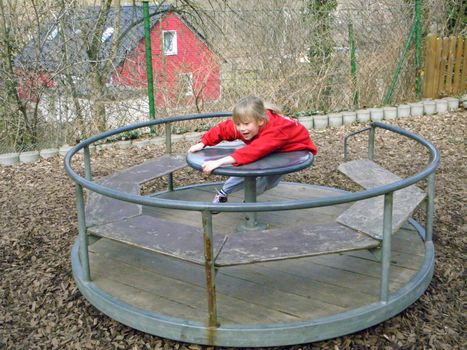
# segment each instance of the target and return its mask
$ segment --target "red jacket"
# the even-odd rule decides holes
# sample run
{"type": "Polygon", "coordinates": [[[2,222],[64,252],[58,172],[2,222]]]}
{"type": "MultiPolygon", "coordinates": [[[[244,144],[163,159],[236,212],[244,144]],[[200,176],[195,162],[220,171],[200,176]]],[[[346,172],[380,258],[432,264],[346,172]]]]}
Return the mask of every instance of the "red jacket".
{"type": "Polygon", "coordinates": [[[232,119],[230,119],[220,123],[211,129],[201,138],[201,142],[208,146],[213,146],[222,141],[242,140],[246,146],[237,150],[231,155],[236,162],[235,165],[241,165],[253,162],[273,152],[285,152],[303,150],[309,150],[313,155],[317,155],[317,148],[312,141],[308,132],[304,126],[295,120],[276,114],[269,110],[265,110],[269,121],[261,127],[257,135],[251,140],[245,140],[237,130],[232,119]]]}

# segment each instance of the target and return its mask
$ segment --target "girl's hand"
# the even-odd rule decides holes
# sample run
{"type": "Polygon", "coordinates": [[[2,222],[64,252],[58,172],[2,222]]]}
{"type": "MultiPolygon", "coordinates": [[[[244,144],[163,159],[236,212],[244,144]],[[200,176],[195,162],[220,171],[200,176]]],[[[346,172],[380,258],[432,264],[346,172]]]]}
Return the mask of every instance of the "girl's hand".
{"type": "Polygon", "coordinates": [[[209,161],[205,162],[202,166],[203,170],[203,173],[210,175],[214,169],[215,169],[221,166],[223,164],[218,160],[212,160],[214,161],[209,161]]]}
{"type": "Polygon", "coordinates": [[[221,166],[225,165],[234,164],[235,162],[234,158],[230,156],[226,156],[226,157],[215,160],[205,162],[202,166],[203,169],[203,173],[207,174],[207,175],[211,174],[213,170],[221,166]]]}
{"type": "Polygon", "coordinates": [[[188,151],[189,153],[193,153],[203,149],[205,146],[205,144],[201,142],[198,143],[190,147],[188,151]]]}

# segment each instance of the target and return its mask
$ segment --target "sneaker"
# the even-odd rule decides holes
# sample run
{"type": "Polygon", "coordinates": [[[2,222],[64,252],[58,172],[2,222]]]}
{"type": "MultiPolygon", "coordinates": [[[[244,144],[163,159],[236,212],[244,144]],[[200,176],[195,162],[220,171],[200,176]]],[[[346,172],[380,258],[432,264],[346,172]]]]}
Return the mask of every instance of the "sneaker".
{"type": "MultiPolygon", "coordinates": [[[[215,196],[213,200],[212,199],[212,203],[216,204],[221,203],[226,203],[228,201],[228,197],[220,192],[218,191],[215,196]]],[[[214,215],[219,213],[220,212],[214,211],[211,213],[214,215]]]]}
{"type": "Polygon", "coordinates": [[[226,203],[228,201],[228,197],[220,192],[217,192],[212,202],[213,203],[217,204],[218,203],[226,203]]]}

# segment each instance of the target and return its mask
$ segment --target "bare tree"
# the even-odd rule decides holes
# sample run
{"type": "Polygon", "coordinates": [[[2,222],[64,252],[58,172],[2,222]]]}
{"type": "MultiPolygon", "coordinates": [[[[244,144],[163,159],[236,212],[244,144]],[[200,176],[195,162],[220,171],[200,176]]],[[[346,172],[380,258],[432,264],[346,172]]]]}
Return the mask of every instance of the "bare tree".
{"type": "Polygon", "coordinates": [[[40,137],[39,132],[39,126],[41,118],[38,106],[44,88],[50,87],[50,81],[45,77],[41,75],[40,67],[35,67],[29,77],[20,75],[15,59],[20,49],[30,40],[36,52],[40,51],[43,43],[42,38],[37,31],[44,19],[52,9],[51,2],[43,1],[40,8],[34,0],[17,2],[12,0],[0,0],[0,39],[2,43],[1,47],[0,62],[3,85],[0,95],[4,103],[5,109],[1,115],[2,123],[6,128],[2,134],[2,140],[7,143],[13,143],[22,147],[37,144],[40,137]],[[33,96],[31,96],[32,91],[21,90],[21,79],[29,79],[34,86],[33,96]],[[10,127],[14,128],[15,132],[10,132],[10,127]]]}
{"type": "MultiPolygon", "coordinates": [[[[78,0],[53,2],[30,0],[19,3],[12,0],[0,0],[0,32],[2,44],[1,61],[3,83],[1,96],[9,101],[4,104],[22,118],[12,118],[10,113],[2,113],[2,130],[6,129],[5,125],[14,123],[18,136],[15,140],[9,139],[8,143],[21,144],[37,144],[41,128],[51,121],[55,109],[54,100],[61,99],[68,109],[73,109],[73,120],[59,111],[60,122],[70,123],[75,138],[87,137],[92,133],[105,131],[108,127],[105,104],[110,94],[109,78],[116,69],[116,59],[124,39],[134,27],[141,24],[143,20],[141,14],[134,17],[132,22],[121,26],[121,0],[82,1],[78,0]],[[45,116],[40,113],[45,92],[50,100],[50,107],[45,116]],[[31,15],[22,22],[18,21],[19,15],[26,7],[31,15]],[[22,47],[26,47],[19,56],[22,47]],[[90,3],[97,6],[88,7],[90,3]],[[110,27],[112,32],[106,32],[110,27]]],[[[210,16],[201,17],[200,11],[195,1],[189,0],[179,0],[169,9],[173,12],[186,13],[202,22],[210,16]]],[[[166,1],[151,5],[151,17],[158,16],[167,10],[166,1]]],[[[141,12],[141,6],[136,6],[136,1],[131,1],[135,11],[141,12]]]]}

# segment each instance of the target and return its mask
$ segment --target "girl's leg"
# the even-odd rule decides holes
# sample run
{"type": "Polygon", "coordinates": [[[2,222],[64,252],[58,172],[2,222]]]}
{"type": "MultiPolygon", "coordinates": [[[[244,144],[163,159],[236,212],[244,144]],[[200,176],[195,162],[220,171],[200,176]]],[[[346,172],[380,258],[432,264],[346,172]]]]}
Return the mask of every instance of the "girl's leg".
{"type": "MultiPolygon", "coordinates": [[[[283,175],[272,175],[270,176],[263,176],[257,178],[257,195],[261,194],[267,190],[276,187],[279,183],[283,175]]],[[[242,190],[244,187],[244,177],[229,177],[223,186],[220,192],[221,194],[226,196],[234,192],[242,190]]]]}
{"type": "Polygon", "coordinates": [[[224,184],[220,192],[225,195],[228,195],[234,192],[242,190],[244,187],[244,178],[240,177],[229,177],[224,184]]]}
{"type": "Polygon", "coordinates": [[[266,191],[275,187],[278,185],[282,177],[282,175],[272,175],[270,176],[263,176],[258,178],[257,181],[257,195],[259,195],[266,191]]]}

